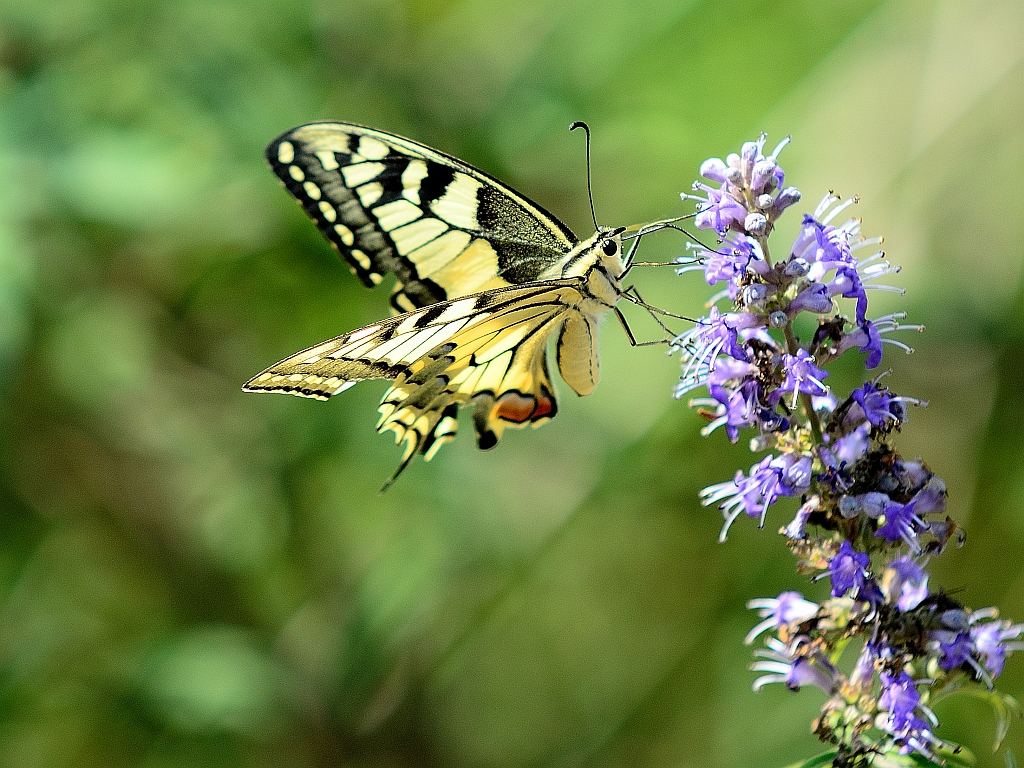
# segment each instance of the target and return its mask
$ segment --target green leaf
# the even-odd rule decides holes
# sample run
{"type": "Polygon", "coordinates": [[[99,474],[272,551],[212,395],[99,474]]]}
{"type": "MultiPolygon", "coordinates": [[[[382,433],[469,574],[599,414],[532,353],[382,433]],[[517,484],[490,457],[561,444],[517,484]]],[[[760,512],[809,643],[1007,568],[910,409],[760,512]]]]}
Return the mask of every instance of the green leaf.
{"type": "Polygon", "coordinates": [[[792,764],[786,768],[819,768],[822,766],[830,765],[838,752],[833,749],[811,758],[805,761],[792,764]]]}
{"type": "Polygon", "coordinates": [[[1020,718],[1024,713],[1021,706],[1012,696],[993,690],[980,689],[964,691],[974,697],[990,703],[996,715],[996,735],[993,747],[994,752],[998,750],[1008,732],[1012,717],[1020,718]]]}

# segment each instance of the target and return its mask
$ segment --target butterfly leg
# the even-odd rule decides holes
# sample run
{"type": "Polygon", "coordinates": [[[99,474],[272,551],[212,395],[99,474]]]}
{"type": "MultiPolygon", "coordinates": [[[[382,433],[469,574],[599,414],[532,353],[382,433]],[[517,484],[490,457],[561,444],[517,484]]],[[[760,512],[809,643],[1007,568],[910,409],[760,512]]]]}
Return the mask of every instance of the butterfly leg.
{"type": "MultiPolygon", "coordinates": [[[[612,309],[626,333],[627,339],[632,347],[638,347],[653,346],[665,344],[671,344],[677,334],[673,332],[653,313],[651,313],[655,320],[667,335],[662,339],[640,342],[636,341],[635,337],[632,332],[625,317],[619,309],[616,307],[612,309]]],[[[633,297],[626,297],[630,300],[633,301],[633,297]]],[[[626,290],[634,290],[632,287],[626,290]]]]}
{"type": "Polygon", "coordinates": [[[648,312],[665,334],[665,339],[637,344],[633,342],[633,346],[644,346],[658,344],[671,344],[678,335],[661,320],[660,315],[692,321],[690,318],[672,313],[649,304],[641,297],[636,287],[632,285],[623,290],[622,296],[633,303],[643,308],[648,312]]]}
{"type": "MultiPolygon", "coordinates": [[[[673,313],[647,303],[643,300],[635,286],[631,285],[622,291],[620,295],[632,303],[643,308],[653,315],[659,315],[682,320],[693,323],[698,321],[686,316],[673,313]]],[[[661,321],[655,318],[664,329],[672,333],[670,329],[665,328],[661,321]]]]}
{"type": "Polygon", "coordinates": [[[627,336],[627,339],[632,347],[640,347],[653,346],[672,343],[670,339],[663,339],[640,342],[637,342],[629,326],[625,317],[617,307],[613,309],[627,336]]]}

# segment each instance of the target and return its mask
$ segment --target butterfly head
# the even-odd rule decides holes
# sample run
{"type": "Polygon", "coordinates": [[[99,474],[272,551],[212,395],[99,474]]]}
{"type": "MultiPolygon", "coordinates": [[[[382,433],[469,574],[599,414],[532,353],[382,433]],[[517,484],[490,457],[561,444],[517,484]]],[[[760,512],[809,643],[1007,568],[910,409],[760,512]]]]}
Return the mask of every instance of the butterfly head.
{"type": "Polygon", "coordinates": [[[623,271],[621,235],[625,228],[605,228],[601,227],[591,237],[577,244],[560,264],[558,273],[549,275],[555,278],[582,277],[586,279],[590,294],[603,305],[610,307],[614,305],[621,291],[618,277],[623,271]]]}
{"type": "Polygon", "coordinates": [[[622,270],[622,247],[621,236],[624,228],[609,228],[601,227],[591,237],[579,243],[560,263],[560,274],[551,276],[567,278],[587,275],[596,268],[600,268],[612,275],[618,275],[622,270]]]}

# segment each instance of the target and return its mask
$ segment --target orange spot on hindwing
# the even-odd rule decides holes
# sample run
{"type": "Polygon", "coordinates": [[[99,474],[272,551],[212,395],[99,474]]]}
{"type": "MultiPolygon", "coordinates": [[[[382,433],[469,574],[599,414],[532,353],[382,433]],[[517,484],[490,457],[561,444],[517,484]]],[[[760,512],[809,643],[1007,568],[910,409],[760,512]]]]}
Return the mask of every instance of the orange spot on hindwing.
{"type": "Polygon", "coordinates": [[[523,424],[529,421],[536,421],[550,418],[556,413],[556,405],[553,397],[546,387],[542,386],[538,395],[524,394],[515,390],[506,391],[496,402],[494,412],[494,417],[515,424],[523,424]]]}
{"type": "Polygon", "coordinates": [[[495,404],[494,417],[517,424],[521,424],[531,419],[537,406],[537,400],[531,396],[514,391],[508,391],[501,395],[495,404]]]}
{"type": "Polygon", "coordinates": [[[541,385],[536,407],[532,416],[532,420],[537,420],[543,418],[550,418],[554,416],[557,410],[554,398],[546,386],[541,385]]]}

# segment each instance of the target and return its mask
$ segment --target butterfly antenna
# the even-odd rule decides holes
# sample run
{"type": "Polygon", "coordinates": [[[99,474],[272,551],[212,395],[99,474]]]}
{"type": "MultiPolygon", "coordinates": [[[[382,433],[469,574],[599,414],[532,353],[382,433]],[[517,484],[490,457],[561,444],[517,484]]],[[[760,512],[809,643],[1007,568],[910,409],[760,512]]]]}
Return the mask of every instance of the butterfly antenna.
{"type": "Polygon", "coordinates": [[[569,130],[573,131],[580,127],[586,132],[586,158],[587,178],[588,194],[593,223],[596,230],[600,228],[597,222],[592,190],[591,167],[591,133],[588,125],[582,121],[575,121],[570,126],[569,130]]]}

